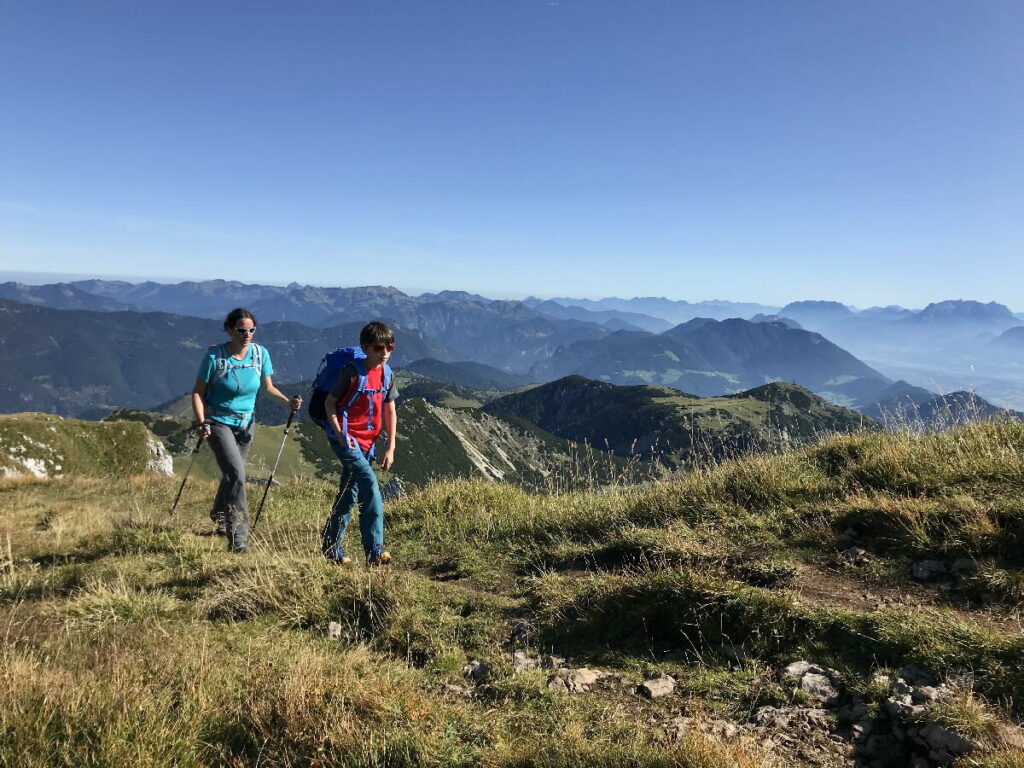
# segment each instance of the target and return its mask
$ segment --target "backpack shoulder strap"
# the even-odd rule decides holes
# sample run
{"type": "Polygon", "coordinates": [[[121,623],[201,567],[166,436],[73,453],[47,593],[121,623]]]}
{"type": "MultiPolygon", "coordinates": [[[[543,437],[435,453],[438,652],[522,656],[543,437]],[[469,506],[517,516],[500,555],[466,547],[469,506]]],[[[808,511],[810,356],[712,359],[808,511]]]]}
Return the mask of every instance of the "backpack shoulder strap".
{"type": "Polygon", "coordinates": [[[228,343],[223,343],[214,346],[215,356],[215,364],[213,374],[208,385],[213,386],[226,376],[229,365],[229,356],[228,343]]]}
{"type": "Polygon", "coordinates": [[[352,406],[352,405],[360,395],[364,393],[367,383],[367,371],[364,360],[357,358],[351,362],[356,371],[357,377],[351,390],[345,406],[346,409],[352,406]]]}
{"type": "Polygon", "coordinates": [[[253,362],[254,366],[257,371],[258,376],[262,381],[263,373],[263,348],[257,344],[253,344],[253,362]]]}

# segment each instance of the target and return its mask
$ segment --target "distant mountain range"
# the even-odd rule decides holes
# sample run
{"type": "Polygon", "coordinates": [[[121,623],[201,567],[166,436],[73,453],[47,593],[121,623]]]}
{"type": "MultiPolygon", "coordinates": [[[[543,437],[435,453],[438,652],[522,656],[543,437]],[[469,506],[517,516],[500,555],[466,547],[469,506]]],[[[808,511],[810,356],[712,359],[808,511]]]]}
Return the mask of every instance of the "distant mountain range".
{"type": "MultiPolygon", "coordinates": [[[[287,378],[308,379],[310,359],[318,361],[325,347],[355,343],[355,331],[369,319],[382,319],[400,330],[397,357],[406,365],[433,366],[427,375],[478,390],[508,388],[495,371],[543,382],[576,373],[611,382],[664,384],[700,395],[727,394],[775,380],[795,381],[838,403],[867,409],[897,377],[933,389],[932,380],[954,380],[956,390],[974,383],[1000,397],[999,405],[1024,408],[1024,388],[1012,383],[1024,379],[1024,358],[1019,353],[1021,320],[1001,304],[960,301],[938,302],[918,311],[892,306],[857,310],[835,302],[797,301],[781,309],[761,304],[714,301],[693,303],[658,298],[585,300],[573,299],[499,301],[457,290],[411,296],[391,287],[331,288],[298,285],[272,286],[217,280],[174,284],[88,280],[44,286],[0,284],[0,296],[41,307],[109,313],[125,317],[153,310],[215,321],[204,345],[223,338],[215,324],[232,305],[248,306],[259,317],[261,343],[288,345],[274,359],[287,378]],[[488,367],[489,384],[479,379],[483,370],[442,371],[456,359],[488,367]],[[664,329],[678,317],[686,321],[664,329]]],[[[18,394],[3,394],[18,371],[0,380],[0,399],[33,397],[52,408],[67,397],[73,408],[85,407],[82,393],[46,394],[56,372],[40,371],[18,394]]],[[[102,341],[126,344],[130,336],[105,336],[93,319],[85,322],[102,341]]],[[[13,368],[27,370],[25,361],[17,360],[13,368]]]]}
{"type": "Polygon", "coordinates": [[[600,340],[570,345],[554,356],[534,366],[530,372],[536,380],[544,381],[573,374],[618,384],[653,384],[671,387],[700,396],[709,396],[748,389],[776,380],[799,384],[839,402],[857,405],[869,402],[872,392],[883,390],[890,383],[887,378],[818,334],[788,327],[780,323],[758,323],[737,319],[719,321],[699,317],[661,334],[620,331],[600,340]]]}
{"type": "MultiPolygon", "coordinates": [[[[58,285],[130,306],[139,311],[155,311],[220,320],[234,306],[244,306],[254,313],[260,323],[289,322],[325,329],[379,319],[404,329],[415,329],[435,342],[439,358],[466,359],[471,351],[474,360],[499,368],[525,373],[532,364],[553,354],[560,347],[577,341],[599,338],[612,331],[595,322],[556,320],[539,313],[520,302],[492,301],[456,292],[411,297],[392,287],[323,288],[293,284],[285,287],[246,284],[230,281],[217,280],[166,285],[152,282],[135,284],[113,281],[90,280],[58,285]]],[[[36,304],[42,303],[39,287],[8,283],[0,286],[11,299],[36,304]]]]}
{"type": "MultiPolygon", "coordinates": [[[[226,339],[218,321],[161,313],[64,311],[0,300],[0,358],[5,362],[0,370],[0,412],[38,411],[97,418],[118,407],[146,408],[175,397],[192,388],[202,355],[210,345],[226,339]]],[[[270,349],[277,381],[312,379],[325,352],[334,347],[356,343],[361,324],[350,324],[327,329],[316,329],[294,323],[269,323],[260,325],[257,340],[270,349]]],[[[394,361],[436,356],[445,353],[418,331],[397,327],[403,341],[394,361]]]]}
{"type": "Polygon", "coordinates": [[[996,407],[973,392],[957,391],[946,394],[937,394],[900,380],[878,395],[877,401],[864,408],[863,412],[884,425],[894,428],[927,429],[942,429],[967,422],[998,417],[1020,421],[1024,419],[1024,413],[996,407]]]}
{"type": "MultiPolygon", "coordinates": [[[[664,320],[674,326],[698,317],[722,320],[732,318],[749,318],[757,314],[775,314],[780,308],[763,304],[712,300],[693,303],[686,301],[654,297],[648,297],[625,299],[610,297],[597,300],[558,297],[549,301],[568,307],[575,307],[598,313],[608,312],[633,313],[664,320]]],[[[542,301],[532,297],[524,300],[528,303],[542,301]]],[[[657,328],[643,328],[657,332],[657,328]]]]}

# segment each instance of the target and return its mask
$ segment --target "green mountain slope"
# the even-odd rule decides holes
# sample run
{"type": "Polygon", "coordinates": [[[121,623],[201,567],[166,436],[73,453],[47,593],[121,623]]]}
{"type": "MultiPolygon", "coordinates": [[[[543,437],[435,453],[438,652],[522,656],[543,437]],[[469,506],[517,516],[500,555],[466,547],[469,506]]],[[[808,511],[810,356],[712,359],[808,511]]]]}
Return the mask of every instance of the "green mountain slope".
{"type": "MultiPolygon", "coordinates": [[[[321,431],[310,423],[294,423],[289,433],[275,476],[281,482],[303,477],[328,476],[334,473],[333,464],[335,460],[322,437],[321,431]]],[[[118,409],[105,418],[105,422],[139,422],[156,434],[173,455],[175,472],[180,474],[188,469],[196,439],[191,432],[191,420],[154,412],[129,409],[118,409]]],[[[249,455],[248,474],[252,480],[265,480],[273,465],[284,436],[284,427],[257,424],[249,455]]],[[[207,479],[217,479],[220,474],[211,450],[205,444],[196,456],[191,476],[207,479]]]]}
{"type": "MultiPolygon", "coordinates": [[[[420,487],[433,480],[453,478],[484,478],[532,488],[564,487],[572,484],[573,475],[579,472],[581,459],[578,447],[533,425],[518,419],[495,416],[472,409],[450,409],[436,406],[418,398],[404,402],[399,409],[399,425],[394,474],[420,487]]],[[[624,462],[598,452],[593,458],[595,481],[604,482],[641,469],[627,466],[624,462]]]]}
{"type": "MultiPolygon", "coordinates": [[[[418,398],[400,400],[398,440],[394,470],[378,473],[383,483],[396,476],[408,487],[423,487],[433,480],[479,478],[502,481],[530,488],[570,487],[583,459],[577,446],[518,419],[491,416],[475,409],[441,407],[418,398]]],[[[293,422],[275,478],[281,482],[315,475],[332,480],[338,476],[339,464],[320,428],[311,422],[293,422]]],[[[139,421],[155,433],[174,456],[174,469],[180,474],[187,469],[195,443],[190,431],[191,420],[161,413],[119,408],[107,417],[108,421],[139,421]]],[[[266,479],[282,442],[284,426],[257,425],[249,460],[249,476],[254,480],[266,479]]],[[[605,482],[615,479],[636,479],[647,469],[598,452],[592,452],[585,457],[590,461],[588,482],[605,482]]],[[[205,445],[197,455],[192,475],[205,479],[215,479],[220,475],[211,451],[205,445]]],[[[377,448],[382,450],[383,437],[377,448]]]]}
{"type": "Polygon", "coordinates": [[[701,398],[664,387],[646,386],[619,386],[572,375],[527,391],[499,398],[483,407],[487,413],[516,416],[564,438],[609,448],[618,455],[659,453],[674,463],[704,454],[716,457],[744,452],[756,447],[770,447],[798,443],[829,431],[849,432],[875,423],[855,411],[832,405],[800,386],[776,382],[730,396],[701,398]]]}
{"type": "Polygon", "coordinates": [[[0,414],[0,478],[26,476],[43,478],[69,475],[124,476],[148,471],[169,474],[171,470],[171,457],[154,435],[141,424],[120,423],[116,424],[81,421],[42,413],[0,414]]]}

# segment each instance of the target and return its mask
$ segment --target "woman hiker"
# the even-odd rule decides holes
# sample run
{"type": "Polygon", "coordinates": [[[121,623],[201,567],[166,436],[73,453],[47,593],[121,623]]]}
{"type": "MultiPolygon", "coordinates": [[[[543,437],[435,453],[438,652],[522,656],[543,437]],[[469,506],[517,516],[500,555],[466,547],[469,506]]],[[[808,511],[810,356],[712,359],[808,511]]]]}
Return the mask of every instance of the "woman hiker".
{"type": "Polygon", "coordinates": [[[252,342],[256,329],[256,319],[247,309],[235,308],[224,319],[223,327],[229,338],[227,342],[210,348],[201,362],[192,394],[192,405],[200,436],[208,439],[221,472],[221,479],[211,514],[217,525],[218,533],[226,534],[229,552],[248,553],[249,519],[246,495],[246,473],[245,466],[253,435],[255,402],[261,385],[268,394],[289,405],[293,412],[301,408],[302,398],[298,396],[289,399],[272,384],[273,367],[267,349],[252,342]]]}

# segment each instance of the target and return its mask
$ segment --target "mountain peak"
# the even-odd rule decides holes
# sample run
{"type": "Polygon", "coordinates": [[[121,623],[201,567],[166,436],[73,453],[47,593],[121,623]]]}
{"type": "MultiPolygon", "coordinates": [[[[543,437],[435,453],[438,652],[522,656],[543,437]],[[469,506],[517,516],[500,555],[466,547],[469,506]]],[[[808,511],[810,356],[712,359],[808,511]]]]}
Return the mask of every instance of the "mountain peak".
{"type": "Polygon", "coordinates": [[[980,322],[1004,322],[1018,325],[1019,321],[1005,305],[993,301],[987,303],[971,300],[948,300],[929,304],[915,318],[920,321],[957,321],[980,322]]]}

